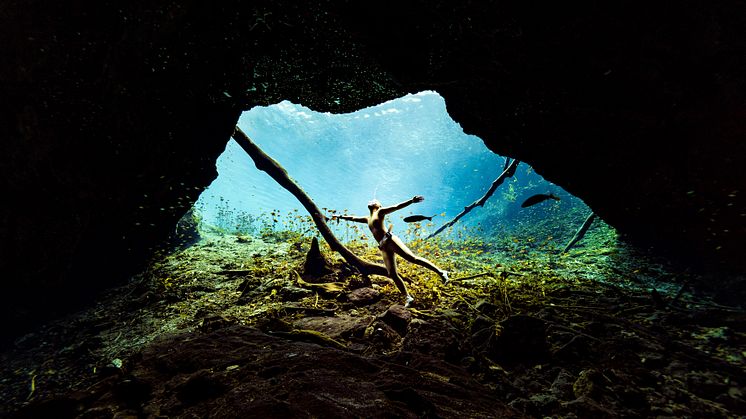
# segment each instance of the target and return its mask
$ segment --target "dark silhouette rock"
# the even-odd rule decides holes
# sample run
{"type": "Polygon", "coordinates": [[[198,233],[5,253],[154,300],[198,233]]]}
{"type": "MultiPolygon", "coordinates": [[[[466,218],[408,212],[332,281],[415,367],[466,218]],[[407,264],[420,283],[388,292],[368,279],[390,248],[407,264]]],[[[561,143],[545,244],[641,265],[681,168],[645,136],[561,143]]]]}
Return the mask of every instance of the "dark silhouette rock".
{"type": "Polygon", "coordinates": [[[333,270],[327,261],[321,253],[318,240],[316,237],[312,237],[311,246],[306,256],[306,258],[303,271],[304,275],[317,276],[321,276],[329,274],[333,272],[333,270]]]}

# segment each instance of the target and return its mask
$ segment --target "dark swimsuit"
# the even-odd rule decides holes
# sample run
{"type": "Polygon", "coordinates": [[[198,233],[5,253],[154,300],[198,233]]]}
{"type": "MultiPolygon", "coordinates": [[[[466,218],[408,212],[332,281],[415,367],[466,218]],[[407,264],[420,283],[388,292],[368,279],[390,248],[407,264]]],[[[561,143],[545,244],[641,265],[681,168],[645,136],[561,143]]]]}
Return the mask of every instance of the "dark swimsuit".
{"type": "Polygon", "coordinates": [[[383,238],[379,241],[379,246],[378,246],[380,250],[384,250],[384,248],[386,244],[387,241],[391,239],[392,235],[393,234],[389,231],[385,233],[383,238]]]}

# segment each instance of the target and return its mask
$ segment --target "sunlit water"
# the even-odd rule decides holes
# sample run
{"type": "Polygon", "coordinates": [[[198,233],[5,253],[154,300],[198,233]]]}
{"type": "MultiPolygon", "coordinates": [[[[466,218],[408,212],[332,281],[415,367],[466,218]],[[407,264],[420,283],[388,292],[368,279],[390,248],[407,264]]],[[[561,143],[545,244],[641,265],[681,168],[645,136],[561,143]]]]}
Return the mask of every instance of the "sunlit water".
{"type": "MultiPolygon", "coordinates": [[[[269,107],[257,107],[242,114],[239,127],[270,156],[280,163],[321,208],[358,215],[367,215],[367,202],[375,197],[385,205],[392,205],[421,194],[427,199],[395,213],[388,218],[395,226],[395,231],[405,235],[409,226],[401,218],[413,214],[436,215],[431,224],[424,222],[421,228],[432,232],[483,195],[503,170],[505,159],[488,150],[479,138],[464,133],[460,125],[451,119],[442,96],[430,91],[407,96],[348,114],[319,113],[286,101],[269,107]]],[[[298,201],[265,173],[258,170],[249,156],[232,139],[217,161],[218,177],[202,194],[196,204],[204,224],[217,227],[227,232],[252,232],[264,225],[274,223],[275,229],[281,229],[288,216],[307,215],[298,201]]],[[[590,211],[581,201],[540,177],[526,163],[521,163],[514,177],[507,180],[495,193],[483,208],[476,208],[459,222],[458,227],[480,228],[486,234],[508,232],[548,217],[562,217],[564,212],[586,213],[590,211]],[[563,198],[560,202],[550,200],[530,208],[520,209],[521,202],[533,194],[551,192],[563,198]]],[[[567,225],[562,231],[574,230],[578,225],[567,225]]],[[[538,235],[559,233],[537,231],[538,235]]],[[[334,225],[337,232],[343,227],[334,225]]]]}

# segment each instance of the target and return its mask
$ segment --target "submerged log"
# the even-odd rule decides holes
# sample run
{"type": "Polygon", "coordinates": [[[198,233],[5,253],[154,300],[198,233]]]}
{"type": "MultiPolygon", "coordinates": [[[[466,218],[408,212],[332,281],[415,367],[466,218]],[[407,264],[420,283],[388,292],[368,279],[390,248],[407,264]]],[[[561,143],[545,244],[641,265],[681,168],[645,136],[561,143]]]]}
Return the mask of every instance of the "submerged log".
{"type": "Polygon", "coordinates": [[[513,176],[519,162],[518,160],[514,159],[510,164],[506,164],[505,168],[498,178],[494,180],[490,188],[481,198],[464,208],[465,209],[453,219],[442,226],[437,230],[425,239],[429,239],[435,236],[454,224],[473,209],[478,206],[482,207],[487,200],[504,181],[506,179],[513,176]]]}
{"type": "Polygon", "coordinates": [[[264,171],[280,185],[296,197],[311,216],[319,232],[332,249],[340,254],[348,263],[356,268],[364,275],[374,274],[388,276],[385,266],[365,261],[357,256],[343,245],[334,235],[326,223],[326,218],[310,197],[303,190],[288,174],[286,170],[277,162],[261,150],[237,125],[232,136],[236,141],[252,159],[258,169],[264,171]]]}
{"type": "Polygon", "coordinates": [[[564,248],[561,253],[565,253],[574,245],[580,240],[582,239],[596,217],[596,214],[592,212],[586,219],[579,229],[573,237],[564,248]]]}

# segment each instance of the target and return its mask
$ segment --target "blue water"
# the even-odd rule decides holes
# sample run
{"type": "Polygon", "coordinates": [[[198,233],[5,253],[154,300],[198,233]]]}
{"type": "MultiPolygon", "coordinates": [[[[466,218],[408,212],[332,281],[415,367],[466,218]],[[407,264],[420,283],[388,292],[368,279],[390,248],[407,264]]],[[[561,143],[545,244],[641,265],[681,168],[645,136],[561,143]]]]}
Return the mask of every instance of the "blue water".
{"type": "MultiPolygon", "coordinates": [[[[377,197],[386,207],[422,194],[426,200],[388,216],[400,233],[408,226],[400,219],[411,214],[437,215],[430,226],[422,226],[431,232],[483,195],[504,167],[505,158],[490,152],[478,137],[464,133],[460,125],[449,117],[443,97],[434,92],[426,91],[347,114],[320,113],[286,101],[267,107],[257,107],[243,113],[237,125],[270,156],[279,162],[320,207],[358,215],[367,215],[367,201],[377,197]]],[[[232,139],[217,161],[218,177],[202,194],[195,205],[204,224],[218,227],[228,232],[248,231],[263,224],[290,214],[307,215],[299,202],[266,174],[256,169],[251,159],[232,139]]],[[[508,230],[548,211],[560,212],[584,204],[537,174],[522,162],[514,177],[506,181],[482,208],[476,208],[459,222],[459,226],[481,227],[488,232],[508,230]],[[528,209],[520,209],[520,203],[531,194],[551,192],[564,198],[561,202],[549,201],[528,209]]]]}

